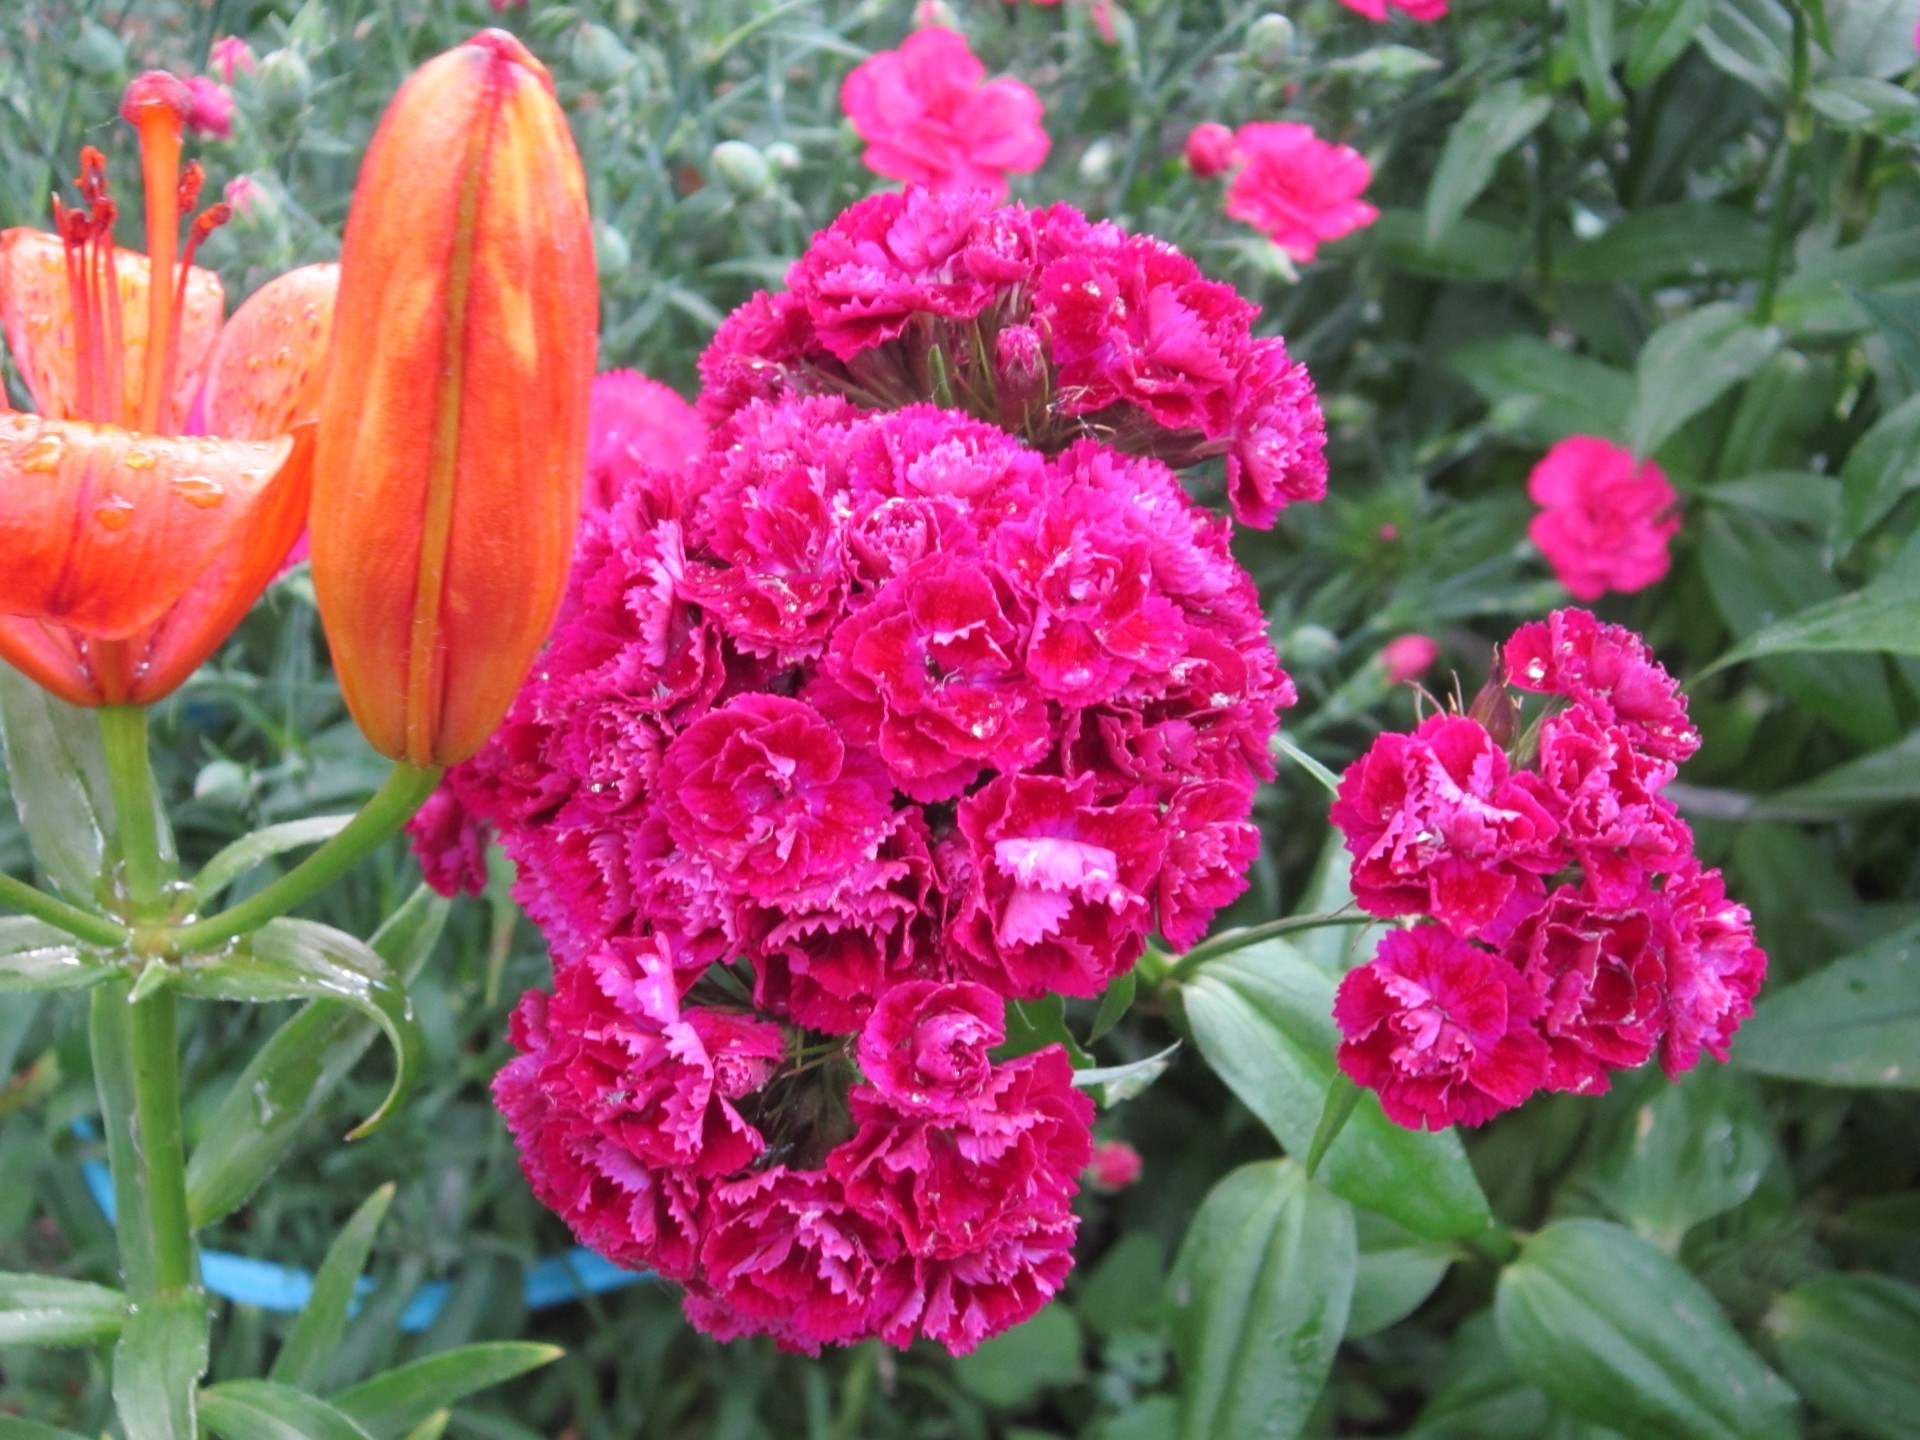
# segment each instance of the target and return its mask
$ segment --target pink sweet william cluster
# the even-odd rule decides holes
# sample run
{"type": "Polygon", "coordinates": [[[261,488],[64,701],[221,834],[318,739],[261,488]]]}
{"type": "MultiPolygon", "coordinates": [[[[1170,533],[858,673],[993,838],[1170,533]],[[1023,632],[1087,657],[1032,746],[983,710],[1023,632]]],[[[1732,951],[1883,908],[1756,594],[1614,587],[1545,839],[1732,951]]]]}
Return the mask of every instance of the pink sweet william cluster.
{"type": "Polygon", "coordinates": [[[1659,1059],[1670,1078],[1694,1066],[1704,1049],[1722,1060],[1765,975],[1747,910],[1727,898],[1719,872],[1700,867],[1689,829],[1661,790],[1700,743],[1676,686],[1636,634],[1570,608],[1517,630],[1502,652],[1506,685],[1551,698],[1542,717],[1509,747],[1520,711],[1504,686],[1490,685],[1467,715],[1433,715],[1409,735],[1386,734],[1343,775],[1332,816],[1353,855],[1352,890],[1361,909],[1382,917],[1418,916],[1425,922],[1389,933],[1372,962],[1347,974],[1336,996],[1340,1066],[1354,1081],[1377,1091],[1390,1118],[1415,1129],[1481,1123],[1541,1089],[1593,1094],[1607,1089],[1610,1072],[1659,1059]]]}
{"type": "MultiPolygon", "coordinates": [[[[1034,1313],[1065,1282],[1077,1225],[1070,1203],[1092,1158],[1091,1110],[1060,1047],[997,1060],[1009,1000],[1096,995],[1137,961],[1153,931],[1186,948],[1242,888],[1259,839],[1248,816],[1291,685],[1275,659],[1252,582],[1228,554],[1228,522],[1194,504],[1164,463],[1079,438],[1048,454],[985,420],[922,402],[864,409],[838,394],[795,394],[804,365],[747,351],[737,316],[722,373],[766,378],[761,399],[709,390],[702,406],[723,419],[705,446],[676,453],[655,438],[663,412],[628,379],[603,384],[594,471],[612,503],[586,517],[565,605],[548,651],[488,749],[456,771],[413,828],[428,874],[447,889],[483,879],[481,824],[496,828],[518,871],[515,894],[550,942],[555,986],[522,999],[496,1090],[534,1191],[598,1252],[681,1283],[691,1320],[716,1337],[766,1333],[790,1348],[925,1335],[960,1353],[1034,1313]]],[[[957,234],[1032,235],[1033,216],[941,202],[957,234]]],[[[846,240],[830,231],[795,271],[808,280],[846,240]]]]}
{"type": "Polygon", "coordinates": [[[1252,334],[1257,310],[1228,285],[1210,281],[1175,247],[1088,218],[1064,203],[1041,209],[995,205],[987,194],[936,195],[917,190],[873,197],[846,210],[791,268],[784,292],[758,294],[724,323],[701,362],[703,411],[717,424],[754,399],[832,393],[864,406],[893,408],[935,396],[1054,455],[1086,437],[1181,468],[1221,458],[1233,514],[1244,524],[1265,527],[1289,503],[1318,500],[1326,490],[1325,424],[1305,368],[1290,359],[1283,339],[1252,334]]]}

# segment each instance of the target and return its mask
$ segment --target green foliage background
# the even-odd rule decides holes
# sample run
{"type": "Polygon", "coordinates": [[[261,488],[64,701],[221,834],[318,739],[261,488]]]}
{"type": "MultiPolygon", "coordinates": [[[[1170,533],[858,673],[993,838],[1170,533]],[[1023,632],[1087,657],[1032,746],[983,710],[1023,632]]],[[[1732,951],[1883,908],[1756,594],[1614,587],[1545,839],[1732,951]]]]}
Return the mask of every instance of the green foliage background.
{"type": "MultiPolygon", "coordinates": [[[[1259,948],[1143,991],[1097,1053],[1114,1065],[1190,1041],[1166,1076],[1099,1122],[1147,1157],[1138,1187],[1085,1200],[1079,1271],[1063,1303],[968,1361],[865,1347],[814,1362],[700,1340],[654,1285],[534,1316],[521,1308],[518,1268],[567,1238],[527,1195],[486,1094],[513,997],[546,977],[538,938],[502,896],[462,904],[414,994],[430,1048],[428,1081],[385,1132],[351,1147],[333,1142],[384,1093],[382,1061],[363,1064],[283,1171],[205,1243],[310,1268],[368,1193],[398,1182],[370,1269],[379,1285],[352,1322],[325,1384],[468,1340],[532,1337],[566,1345],[565,1359],[457,1410],[450,1433],[475,1437],[1081,1437],[1110,1440],[1262,1434],[1531,1438],[1920,1435],[1920,539],[1920,100],[1915,100],[1915,0],[1466,0],[1443,23],[1374,25],[1326,0],[1290,9],[1290,41],[1259,7],[1216,0],[1129,0],[1107,45],[1084,6],[946,0],[990,70],[1019,74],[1043,96],[1054,153],[1015,196],[1072,203],[1174,241],[1256,300],[1317,377],[1332,429],[1333,496],[1243,543],[1303,698],[1288,732],[1335,770],[1412,707],[1384,685],[1375,655],[1397,633],[1431,632],[1470,695],[1498,637],[1565,598],[1526,539],[1525,472],[1554,439],[1599,433],[1658,456],[1685,503],[1672,576],[1602,612],[1645,631],[1690,691],[1708,742],[1676,791],[1773,958],[1769,996],[1725,1070],[1709,1064],[1680,1086],[1629,1076],[1605,1099],[1543,1098],[1465,1141],[1494,1216],[1531,1241],[1410,1233],[1403,1172],[1358,1210],[1264,1162],[1313,1133],[1328,1044],[1303,1005],[1367,947],[1346,929],[1259,948]],[[1382,219],[1295,276],[1266,240],[1222,218],[1220,185],[1187,174],[1179,146],[1194,122],[1297,118],[1369,155],[1382,219]],[[394,1317],[419,1282],[446,1277],[454,1298],[426,1335],[401,1338],[394,1317]],[[1322,1272],[1349,1226],[1361,1259],[1322,1272]],[[1765,657],[1705,672],[1740,643],[1765,657]]],[[[237,297],[287,265],[334,256],[359,154],[386,97],[414,64],[491,22],[516,28],[551,65],[590,174],[604,299],[602,358],[691,388],[694,358],[725,311],[781,274],[813,230],[874,185],[836,103],[841,75],[912,25],[912,0],[582,0],[493,14],[483,0],[30,0],[0,7],[0,225],[38,223],[82,142],[107,149],[123,196],[138,191],[117,97],[137,68],[199,69],[215,36],[248,38],[262,63],[239,83],[236,138],[200,148],[214,182],[251,174],[258,202],[205,249],[237,297]]],[[[157,718],[161,772],[190,861],[261,823],[353,807],[381,775],[338,703],[308,590],[296,572],[157,718]]],[[[112,1237],[81,1183],[73,1121],[94,1109],[81,1004],[8,997],[0,1023],[0,1263],[110,1281],[112,1237]]],[[[1236,924],[1338,905],[1321,788],[1293,764],[1260,801],[1268,843],[1236,924]]],[[[98,1434],[111,1413],[100,1356],[0,1347],[0,1410],[98,1434]]],[[[188,1018],[189,1141],[281,1013],[200,1006],[188,1018]]],[[[367,935],[415,883],[398,846],[314,909],[318,917],[367,935]]],[[[213,1379],[261,1373],[289,1322],[234,1306],[217,1323],[213,1379]]],[[[1324,1177],[1352,1200],[1370,1176],[1335,1153],[1324,1177]]],[[[0,865],[26,873],[24,837],[0,820],[0,865]]]]}

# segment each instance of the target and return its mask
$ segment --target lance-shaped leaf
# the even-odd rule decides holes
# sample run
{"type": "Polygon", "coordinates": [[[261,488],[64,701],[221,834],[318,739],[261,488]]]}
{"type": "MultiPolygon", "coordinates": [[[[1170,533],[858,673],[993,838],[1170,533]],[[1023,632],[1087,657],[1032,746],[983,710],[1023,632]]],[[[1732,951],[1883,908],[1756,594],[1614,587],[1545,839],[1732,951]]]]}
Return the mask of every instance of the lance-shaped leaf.
{"type": "Polygon", "coordinates": [[[310,1390],[317,1388],[344,1332],[355,1291],[369,1254],[374,1236],[393,1198],[394,1186],[389,1182],[364,1201],[333,1242],[316,1276],[308,1301],[288,1334],[268,1375],[271,1381],[310,1390]]]}
{"type": "Polygon", "coordinates": [[[353,817],[349,815],[329,815],[302,819],[269,826],[240,837],[216,854],[197,874],[192,883],[197,902],[203,907],[242,875],[264,861],[289,850],[325,842],[344,829],[353,817]]]}
{"type": "Polygon", "coordinates": [[[120,971],[120,965],[96,951],[79,946],[68,934],[39,921],[23,917],[0,917],[0,993],[62,990],[88,987],[120,971]]]}
{"type": "Polygon", "coordinates": [[[1636,367],[1636,397],[1628,423],[1628,443],[1637,455],[1651,455],[1666,439],[1735,384],[1753,374],[1778,347],[1782,339],[1778,328],[1752,325],[1745,307],[1733,301],[1707,305],[1653,333],[1643,348],[1636,367]]]}
{"type": "MultiPolygon", "coordinates": [[[[1206,962],[1180,989],[1185,1011],[1196,1042],[1210,1065],[1291,1154],[1307,1155],[1336,1069],[1338,1034],[1331,1016],[1336,980],[1281,941],[1268,941],[1206,962]]],[[[1392,1124],[1371,1094],[1364,1096],[1328,1150],[1317,1176],[1335,1193],[1393,1219],[1424,1239],[1445,1239],[1478,1232],[1490,1223],[1487,1203],[1453,1132],[1419,1133],[1392,1124]]]]}
{"type": "Polygon", "coordinates": [[[310,921],[283,917],[268,924],[232,952],[210,957],[190,957],[182,964],[177,985],[180,993],[196,998],[260,1003],[292,999],[329,999],[347,1004],[374,1022],[388,1039],[395,1053],[396,1073],[388,1095],[376,1112],[348,1136],[359,1139],[383,1122],[411,1086],[423,1056],[423,1042],[406,992],[379,954],[366,943],[333,928],[310,921]]]}
{"type": "MultiPolygon", "coordinates": [[[[210,1224],[240,1206],[272,1169],[358,1061],[379,1032],[375,1022],[342,1000],[315,1000],[286,1022],[256,1053],[222,1099],[188,1165],[189,1208],[196,1225],[210,1224]]],[[[391,916],[370,941],[371,949],[407,984],[417,975],[438,939],[449,904],[423,885],[391,916]]]]}
{"type": "Polygon", "coordinates": [[[9,787],[38,868],[55,887],[72,899],[91,904],[103,869],[106,835],[114,832],[114,814],[97,725],[92,713],[66,704],[0,660],[0,742],[4,745],[9,787]]]}
{"type": "Polygon", "coordinates": [[[1430,241],[1446,233],[1491,181],[1500,158],[1534,131],[1551,111],[1551,97],[1530,93],[1523,81],[1515,79],[1491,85],[1478,96],[1451,130],[1436,167],[1426,201],[1426,235],[1430,241]]]}
{"type": "Polygon", "coordinates": [[[333,1397],[333,1404],[356,1421],[376,1440],[401,1440],[409,1430],[438,1411],[475,1393],[558,1359],[564,1352],[556,1346],[522,1342],[494,1342],[468,1345],[413,1361],[354,1386],[333,1397]]]}
{"type": "Polygon", "coordinates": [[[1887,1440],[1911,1440],[1920,1411],[1920,1288],[1884,1275],[1827,1274],[1801,1284],[1776,1300],[1764,1323],[1785,1370],[1812,1404],[1859,1433],[1887,1440]]]}
{"type": "Polygon", "coordinates": [[[1786,1440],[1795,1435],[1795,1392],[1761,1362],[1730,1325],[1711,1294],[1679,1265],[1628,1230],[1605,1222],[1578,1218],[1554,1223],[1528,1241],[1521,1258],[1506,1268],[1499,1283],[1495,1311],[1502,1343],[1520,1370],[1557,1404],[1581,1418],[1654,1440],[1786,1440]]]}
{"type": "Polygon", "coordinates": [[[332,1404],[297,1389],[270,1381],[242,1379],[211,1386],[200,1396],[200,1418],[205,1428],[223,1440],[370,1440],[365,1430],[332,1404]]]}
{"type": "Polygon", "coordinates": [[[1353,1212],[1345,1203],[1311,1183],[1296,1163],[1277,1161],[1242,1166],[1216,1185],[1197,1214],[1169,1280],[1174,1343],[1183,1373],[1180,1440],[1257,1435],[1266,1440],[1285,1440],[1299,1433],[1311,1414],[1346,1326],[1357,1264],[1353,1212]]]}
{"type": "Polygon", "coordinates": [[[126,1314],[126,1298],[121,1292],[99,1285],[55,1277],[0,1272],[0,1344],[85,1345],[116,1336],[126,1314]]]}

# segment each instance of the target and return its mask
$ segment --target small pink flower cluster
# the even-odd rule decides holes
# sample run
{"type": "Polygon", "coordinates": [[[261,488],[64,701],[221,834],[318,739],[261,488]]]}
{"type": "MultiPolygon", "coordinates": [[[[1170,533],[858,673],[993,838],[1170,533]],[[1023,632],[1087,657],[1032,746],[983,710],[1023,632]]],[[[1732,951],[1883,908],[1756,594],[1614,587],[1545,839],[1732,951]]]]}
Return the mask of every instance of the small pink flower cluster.
{"type": "Polygon", "coordinates": [[[1372,962],[1347,974],[1336,997],[1341,1067],[1354,1081],[1377,1091],[1389,1118],[1415,1129],[1481,1123],[1539,1091],[1604,1092],[1610,1072],[1658,1058],[1670,1077],[1693,1067],[1704,1048],[1722,1060],[1765,975],[1746,909],[1728,900],[1719,872],[1700,867],[1689,829],[1661,790],[1700,743],[1676,686],[1637,635],[1572,608],[1517,630],[1503,651],[1506,684],[1554,698],[1541,719],[1507,750],[1519,711],[1506,688],[1490,685],[1467,715],[1433,715],[1409,735],[1386,734],[1343,775],[1332,816],[1353,855],[1352,890],[1361,909],[1381,917],[1422,916],[1434,922],[1389,933],[1372,962]]]}
{"type": "MultiPolygon", "coordinates": [[[[1192,503],[1166,465],[1080,439],[1046,455],[984,420],[924,403],[865,410],[834,394],[705,401],[726,419],[696,454],[662,442],[685,418],[627,377],[601,382],[592,469],[612,502],[587,516],[554,639],[494,741],[446,785],[411,827],[429,877],[446,890],[484,881],[483,823],[497,828],[518,873],[514,894],[549,939],[556,984],[522,999],[496,1092],[535,1192],[599,1252],[682,1283],[691,1320],[717,1337],[767,1333],[790,1348],[925,1335],[960,1353],[1035,1312],[1064,1282],[1077,1225],[1070,1203],[1092,1155],[1091,1110],[1060,1047],[995,1062],[1008,1000],[1096,995],[1137,961],[1154,929],[1184,949],[1242,889],[1259,840],[1248,815],[1291,684],[1276,662],[1252,582],[1229,555],[1229,522],[1192,503]]],[[[829,231],[795,273],[825,270],[847,237],[829,231]]],[[[995,217],[940,201],[963,237],[995,217]]],[[[1011,210],[1004,226],[1030,235],[1035,218],[1011,210]]]]}
{"type": "Polygon", "coordinates": [[[997,208],[986,194],[937,195],[914,191],[875,196],[844,211],[789,271],[784,293],[760,293],[730,317],[701,361],[704,413],[720,423],[751,401],[791,394],[837,394],[862,405],[891,409],[935,396],[1054,455],[1085,437],[1180,468],[1223,457],[1232,512],[1244,524],[1267,527],[1287,504],[1320,499],[1326,487],[1324,422],[1305,368],[1290,359],[1283,339],[1251,334],[1257,311],[1230,286],[1207,280],[1189,258],[1161,241],[1090,220],[1069,206],[997,208]]]}

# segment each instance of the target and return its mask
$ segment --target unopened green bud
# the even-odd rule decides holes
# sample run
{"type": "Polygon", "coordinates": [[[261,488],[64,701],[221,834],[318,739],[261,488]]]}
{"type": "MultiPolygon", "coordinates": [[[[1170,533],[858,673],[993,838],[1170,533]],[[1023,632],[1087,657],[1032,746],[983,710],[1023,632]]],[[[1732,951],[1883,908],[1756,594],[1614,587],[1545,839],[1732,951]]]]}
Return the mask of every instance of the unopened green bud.
{"type": "Polygon", "coordinates": [[[273,120],[292,120],[306,109],[312,88],[311,72],[305,62],[294,49],[284,48],[269,53],[260,62],[256,78],[260,100],[266,115],[273,120]]]}
{"type": "Polygon", "coordinates": [[[1261,70],[1272,70],[1283,64],[1291,55],[1294,39],[1294,27],[1286,15],[1270,12],[1257,18],[1248,30],[1244,51],[1249,61],[1261,70]]]}
{"type": "Polygon", "coordinates": [[[1078,166],[1079,178],[1086,184],[1097,186],[1105,184],[1112,176],[1117,155],[1111,140],[1100,138],[1091,143],[1083,154],[1078,166]]]}
{"type": "Polygon", "coordinates": [[[251,789],[251,782],[247,770],[237,762],[222,759],[213,761],[202,767],[195,779],[193,792],[196,800],[229,809],[239,810],[249,801],[251,789]]]}
{"type": "Polygon", "coordinates": [[[571,46],[571,59],[574,70],[585,83],[596,88],[610,87],[620,81],[637,62],[637,58],[617,37],[612,31],[599,24],[584,23],[575,30],[571,46]]]}
{"type": "Polygon", "coordinates": [[[1340,641],[1331,631],[1320,625],[1307,624],[1296,627],[1283,638],[1279,648],[1286,664],[1302,670],[1318,669],[1336,658],[1340,649],[1340,641]]]}
{"type": "Polygon", "coordinates": [[[600,277],[605,278],[625,272],[631,264],[631,248],[622,233],[602,220],[594,225],[593,241],[596,269],[600,277]]]}
{"type": "Polygon", "coordinates": [[[789,174],[799,169],[803,158],[799,149],[790,143],[783,141],[777,141],[766,146],[763,152],[768,163],[779,173],[789,174]]]}
{"type": "Polygon", "coordinates": [[[771,172],[766,158],[755,146],[739,141],[725,141],[715,146],[711,156],[711,170],[727,188],[742,198],[754,198],[764,194],[771,184],[771,172]]]}
{"type": "Polygon", "coordinates": [[[91,78],[103,79],[123,74],[127,67],[127,54],[124,44],[114,32],[96,22],[89,21],[83,25],[68,47],[68,57],[77,69],[91,78]]]}

